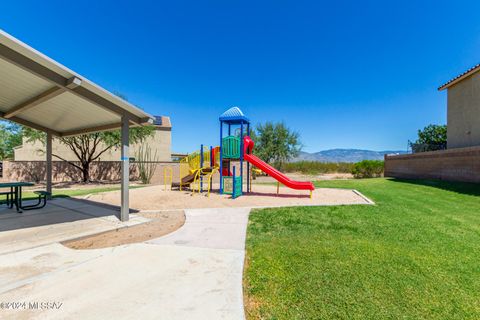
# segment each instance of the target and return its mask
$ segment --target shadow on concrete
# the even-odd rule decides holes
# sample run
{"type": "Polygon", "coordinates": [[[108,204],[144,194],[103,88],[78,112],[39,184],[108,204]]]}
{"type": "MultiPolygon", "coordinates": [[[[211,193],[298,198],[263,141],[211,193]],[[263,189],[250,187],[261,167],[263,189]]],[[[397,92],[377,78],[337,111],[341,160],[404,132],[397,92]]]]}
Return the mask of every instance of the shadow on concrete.
{"type": "Polygon", "coordinates": [[[463,194],[476,196],[480,196],[480,183],[456,182],[447,181],[439,180],[425,180],[403,179],[399,179],[393,178],[388,180],[393,182],[426,186],[438,188],[444,190],[458,193],[463,194]]]}
{"type": "MultiPolygon", "coordinates": [[[[85,199],[79,199],[64,197],[58,197],[47,202],[47,206],[41,209],[25,211],[19,213],[14,209],[10,209],[3,205],[0,206],[0,232],[21,229],[65,223],[98,218],[107,218],[113,222],[117,222],[120,212],[120,207],[116,206],[92,201],[85,199]]],[[[27,205],[29,200],[25,199],[22,205],[27,205]]],[[[139,210],[130,209],[130,213],[135,213],[139,210]]]]}

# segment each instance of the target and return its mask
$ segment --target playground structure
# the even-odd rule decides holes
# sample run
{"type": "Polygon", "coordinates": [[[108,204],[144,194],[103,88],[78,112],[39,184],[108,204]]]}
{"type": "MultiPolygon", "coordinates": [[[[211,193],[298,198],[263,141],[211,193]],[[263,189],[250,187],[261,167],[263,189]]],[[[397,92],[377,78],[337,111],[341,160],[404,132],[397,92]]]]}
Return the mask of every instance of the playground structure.
{"type": "Polygon", "coordinates": [[[218,162],[220,150],[220,147],[211,147],[206,152],[203,145],[201,145],[200,150],[193,153],[180,160],[180,182],[178,186],[180,190],[188,187],[194,192],[201,193],[204,189],[204,182],[206,187],[207,195],[209,195],[212,187],[212,179],[214,174],[218,172],[219,167],[218,162]]]}
{"type": "Polygon", "coordinates": [[[180,190],[189,187],[193,193],[207,191],[208,196],[212,188],[213,175],[219,174],[219,194],[230,194],[234,200],[245,192],[250,193],[252,188],[251,181],[251,165],[278,181],[277,186],[277,195],[280,183],[290,188],[298,190],[309,190],[311,198],[314,187],[311,182],[297,181],[291,180],[287,176],[257,157],[253,153],[254,143],[250,136],[250,121],[237,106],[226,111],[219,117],[220,125],[220,146],[210,148],[206,150],[202,144],[199,151],[194,152],[180,161],[180,182],[178,186],[180,190]],[[246,186],[243,186],[246,179],[246,186]]]}
{"type": "MultiPolygon", "coordinates": [[[[220,186],[219,190],[220,194],[231,194],[233,199],[243,194],[244,172],[243,137],[250,135],[250,121],[237,106],[226,111],[219,117],[220,125],[220,143],[221,147],[220,158],[220,186]],[[226,136],[224,137],[225,132],[226,136]]],[[[246,164],[247,183],[246,190],[247,193],[251,191],[250,170],[250,164],[248,161],[246,164]]]]}

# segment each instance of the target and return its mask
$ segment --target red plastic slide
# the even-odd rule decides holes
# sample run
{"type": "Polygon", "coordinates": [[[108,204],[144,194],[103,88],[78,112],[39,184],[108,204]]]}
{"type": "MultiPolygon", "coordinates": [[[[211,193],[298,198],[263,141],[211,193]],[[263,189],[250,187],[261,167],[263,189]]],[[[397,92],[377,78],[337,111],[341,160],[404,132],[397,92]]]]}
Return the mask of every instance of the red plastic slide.
{"type": "Polygon", "coordinates": [[[310,182],[295,181],[290,179],[284,174],[274,168],[257,157],[251,153],[254,147],[254,143],[249,136],[244,136],[244,159],[253,165],[281,183],[286,186],[293,189],[300,190],[315,190],[314,185],[310,182]]]}

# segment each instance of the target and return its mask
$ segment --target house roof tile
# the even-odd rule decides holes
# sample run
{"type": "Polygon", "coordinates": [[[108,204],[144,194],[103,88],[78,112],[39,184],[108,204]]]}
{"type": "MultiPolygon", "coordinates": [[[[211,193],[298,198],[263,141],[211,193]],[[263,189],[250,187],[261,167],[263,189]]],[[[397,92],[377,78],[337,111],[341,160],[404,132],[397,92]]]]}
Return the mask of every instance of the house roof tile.
{"type": "Polygon", "coordinates": [[[475,73],[478,71],[480,71],[480,63],[476,65],[467,70],[461,74],[453,78],[438,88],[439,91],[446,89],[451,86],[457,83],[475,73]]]}

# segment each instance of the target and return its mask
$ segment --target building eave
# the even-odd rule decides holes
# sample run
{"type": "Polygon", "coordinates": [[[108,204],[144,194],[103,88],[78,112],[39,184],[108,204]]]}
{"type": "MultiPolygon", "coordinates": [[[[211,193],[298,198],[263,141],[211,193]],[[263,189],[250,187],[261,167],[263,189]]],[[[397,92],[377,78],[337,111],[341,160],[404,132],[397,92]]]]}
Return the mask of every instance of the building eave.
{"type": "Polygon", "coordinates": [[[439,87],[438,90],[441,91],[450,87],[465,79],[469,77],[480,70],[480,64],[478,64],[473,67],[469,69],[461,74],[450,80],[444,84],[439,87]]]}

